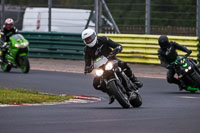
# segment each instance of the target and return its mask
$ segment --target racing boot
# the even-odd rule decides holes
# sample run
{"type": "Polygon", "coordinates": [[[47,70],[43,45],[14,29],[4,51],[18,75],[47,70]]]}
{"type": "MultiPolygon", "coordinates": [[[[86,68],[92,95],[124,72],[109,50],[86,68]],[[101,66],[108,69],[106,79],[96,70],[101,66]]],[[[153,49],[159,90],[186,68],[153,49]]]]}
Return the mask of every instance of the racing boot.
{"type": "Polygon", "coordinates": [[[133,76],[129,79],[139,88],[141,88],[143,86],[142,82],[141,82],[135,77],[133,76]]]}
{"type": "Polygon", "coordinates": [[[188,89],[187,88],[187,86],[182,82],[181,82],[178,84],[179,88],[180,91],[188,89]]]}
{"type": "Polygon", "coordinates": [[[136,88],[141,88],[143,85],[135,76],[133,72],[132,72],[130,68],[127,69],[123,72],[128,76],[126,77],[130,77],[128,78],[138,87],[136,88]]]}
{"type": "Polygon", "coordinates": [[[0,63],[4,63],[5,61],[5,59],[2,54],[0,58],[0,63]]]}
{"type": "Polygon", "coordinates": [[[107,93],[109,97],[109,104],[112,104],[115,100],[114,96],[108,92],[107,93]]]}
{"type": "Polygon", "coordinates": [[[109,94],[109,104],[112,104],[115,100],[114,96],[110,96],[109,94]]]}

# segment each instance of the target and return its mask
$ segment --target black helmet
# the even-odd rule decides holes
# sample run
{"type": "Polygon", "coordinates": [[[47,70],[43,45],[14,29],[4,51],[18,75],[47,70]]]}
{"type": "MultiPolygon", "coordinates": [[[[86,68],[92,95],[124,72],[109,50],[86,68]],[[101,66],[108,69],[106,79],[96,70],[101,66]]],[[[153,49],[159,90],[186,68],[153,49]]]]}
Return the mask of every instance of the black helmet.
{"type": "Polygon", "coordinates": [[[158,42],[161,48],[168,48],[170,45],[168,38],[166,35],[161,35],[158,40],[158,42]]]}

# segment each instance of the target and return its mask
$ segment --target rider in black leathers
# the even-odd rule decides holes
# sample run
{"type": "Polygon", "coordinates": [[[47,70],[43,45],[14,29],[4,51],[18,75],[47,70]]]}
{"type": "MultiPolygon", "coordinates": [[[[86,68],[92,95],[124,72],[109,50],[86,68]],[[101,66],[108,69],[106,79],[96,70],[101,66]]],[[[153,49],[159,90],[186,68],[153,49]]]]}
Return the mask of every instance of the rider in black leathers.
{"type": "Polygon", "coordinates": [[[170,83],[173,83],[179,85],[180,90],[181,89],[185,89],[186,87],[186,85],[182,83],[177,79],[174,77],[175,73],[175,71],[170,64],[175,61],[178,55],[176,51],[176,49],[186,52],[189,56],[192,52],[192,51],[187,49],[186,47],[182,46],[177,43],[173,41],[169,42],[168,37],[165,35],[161,35],[158,40],[159,46],[160,44],[160,49],[158,50],[158,54],[159,58],[161,61],[161,65],[168,69],[167,77],[167,81],[170,83]]]}
{"type": "MultiPolygon", "coordinates": [[[[144,85],[136,78],[131,69],[127,64],[126,62],[121,61],[115,57],[116,54],[122,51],[122,47],[121,45],[114,42],[108,38],[106,37],[97,37],[95,31],[91,29],[87,29],[82,32],[82,38],[84,42],[86,45],[84,52],[85,52],[84,59],[85,57],[85,73],[90,73],[92,70],[92,62],[98,57],[102,55],[110,59],[116,59],[119,61],[119,66],[123,69],[125,74],[130,78],[130,80],[138,86],[138,88],[140,88],[144,85]]],[[[109,92],[106,92],[105,86],[100,86],[100,79],[97,77],[95,77],[93,83],[94,88],[98,90],[100,90],[109,94],[109,92]]],[[[111,96],[110,99],[110,105],[114,100],[111,96]]]]}
{"type": "Polygon", "coordinates": [[[8,45],[7,42],[9,41],[9,37],[13,35],[14,34],[18,33],[18,29],[14,26],[14,22],[12,18],[7,18],[4,23],[3,27],[1,40],[2,42],[2,49],[1,47],[2,51],[1,60],[0,62],[5,62],[5,54],[7,53],[8,47],[7,49],[8,45]]]}

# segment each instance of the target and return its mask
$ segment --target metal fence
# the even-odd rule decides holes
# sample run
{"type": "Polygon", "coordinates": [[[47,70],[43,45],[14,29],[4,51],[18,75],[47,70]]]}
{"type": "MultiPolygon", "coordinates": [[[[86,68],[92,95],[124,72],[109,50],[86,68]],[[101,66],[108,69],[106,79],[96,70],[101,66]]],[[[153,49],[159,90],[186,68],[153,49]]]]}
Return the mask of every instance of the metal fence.
{"type": "MultiPolygon", "coordinates": [[[[178,35],[182,35],[193,36],[197,35],[196,32],[198,22],[197,15],[197,0],[193,0],[189,1],[188,0],[178,1],[168,0],[170,1],[150,0],[125,0],[127,1],[119,0],[105,0],[106,3],[121,33],[134,34],[141,34],[148,33],[145,30],[149,24],[149,28],[150,34],[157,34],[178,35]],[[149,16],[149,22],[146,24],[147,20],[149,16]],[[147,10],[148,5],[149,5],[149,9],[147,10]]],[[[23,23],[25,11],[27,7],[43,7],[48,8],[48,1],[46,0],[35,1],[29,0],[20,0],[16,1],[10,0],[0,0],[5,2],[4,14],[2,14],[2,7],[1,10],[1,25],[6,18],[11,17],[16,21],[16,27],[20,30],[22,30],[25,23],[23,23]]],[[[62,1],[58,0],[52,0],[52,8],[73,9],[82,9],[91,11],[95,9],[95,1],[99,0],[63,0],[62,1]]],[[[101,24],[100,27],[102,33],[115,33],[113,26],[109,25],[111,21],[105,11],[105,9],[102,9],[103,19],[105,23],[101,24]]],[[[67,27],[66,23],[62,23],[59,25],[55,25],[52,23],[51,27],[67,27]]],[[[77,19],[77,22],[85,21],[85,25],[89,17],[82,19],[77,19]]],[[[94,13],[90,21],[95,22],[95,18],[94,13]]],[[[60,18],[60,21],[68,19],[66,18],[60,18]]],[[[35,21],[32,23],[37,24],[35,21]]],[[[48,10],[45,12],[48,13],[48,10]]],[[[81,27],[85,28],[85,26],[81,27]]]]}
{"type": "Polygon", "coordinates": [[[84,44],[81,38],[81,36],[82,35],[73,33],[51,32],[19,32],[24,35],[25,38],[29,41],[30,47],[29,53],[29,57],[46,58],[68,59],[79,59],[77,60],[83,59],[83,53],[85,45],[84,44]]]}

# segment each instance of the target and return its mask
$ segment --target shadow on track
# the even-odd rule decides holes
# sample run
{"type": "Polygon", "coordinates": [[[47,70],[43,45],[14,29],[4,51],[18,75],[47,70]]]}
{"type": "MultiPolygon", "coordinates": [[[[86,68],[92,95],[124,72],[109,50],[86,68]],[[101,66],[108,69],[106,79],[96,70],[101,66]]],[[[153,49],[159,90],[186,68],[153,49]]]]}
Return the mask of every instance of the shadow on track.
{"type": "Polygon", "coordinates": [[[126,109],[127,108],[123,108],[119,106],[119,107],[114,106],[116,107],[111,106],[113,107],[106,107],[108,106],[104,107],[93,107],[95,106],[91,107],[85,106],[86,107],[82,106],[80,107],[72,107],[75,109],[82,109],[86,110],[84,109],[97,110],[131,110],[129,109],[133,110],[131,109],[135,110],[144,109],[144,107],[135,108],[131,107],[126,109]]]}
{"type": "Polygon", "coordinates": [[[200,92],[196,91],[198,92],[194,92],[184,91],[179,91],[175,92],[161,92],[164,94],[176,94],[174,95],[179,94],[187,94],[191,95],[200,94],[200,92]]]}

